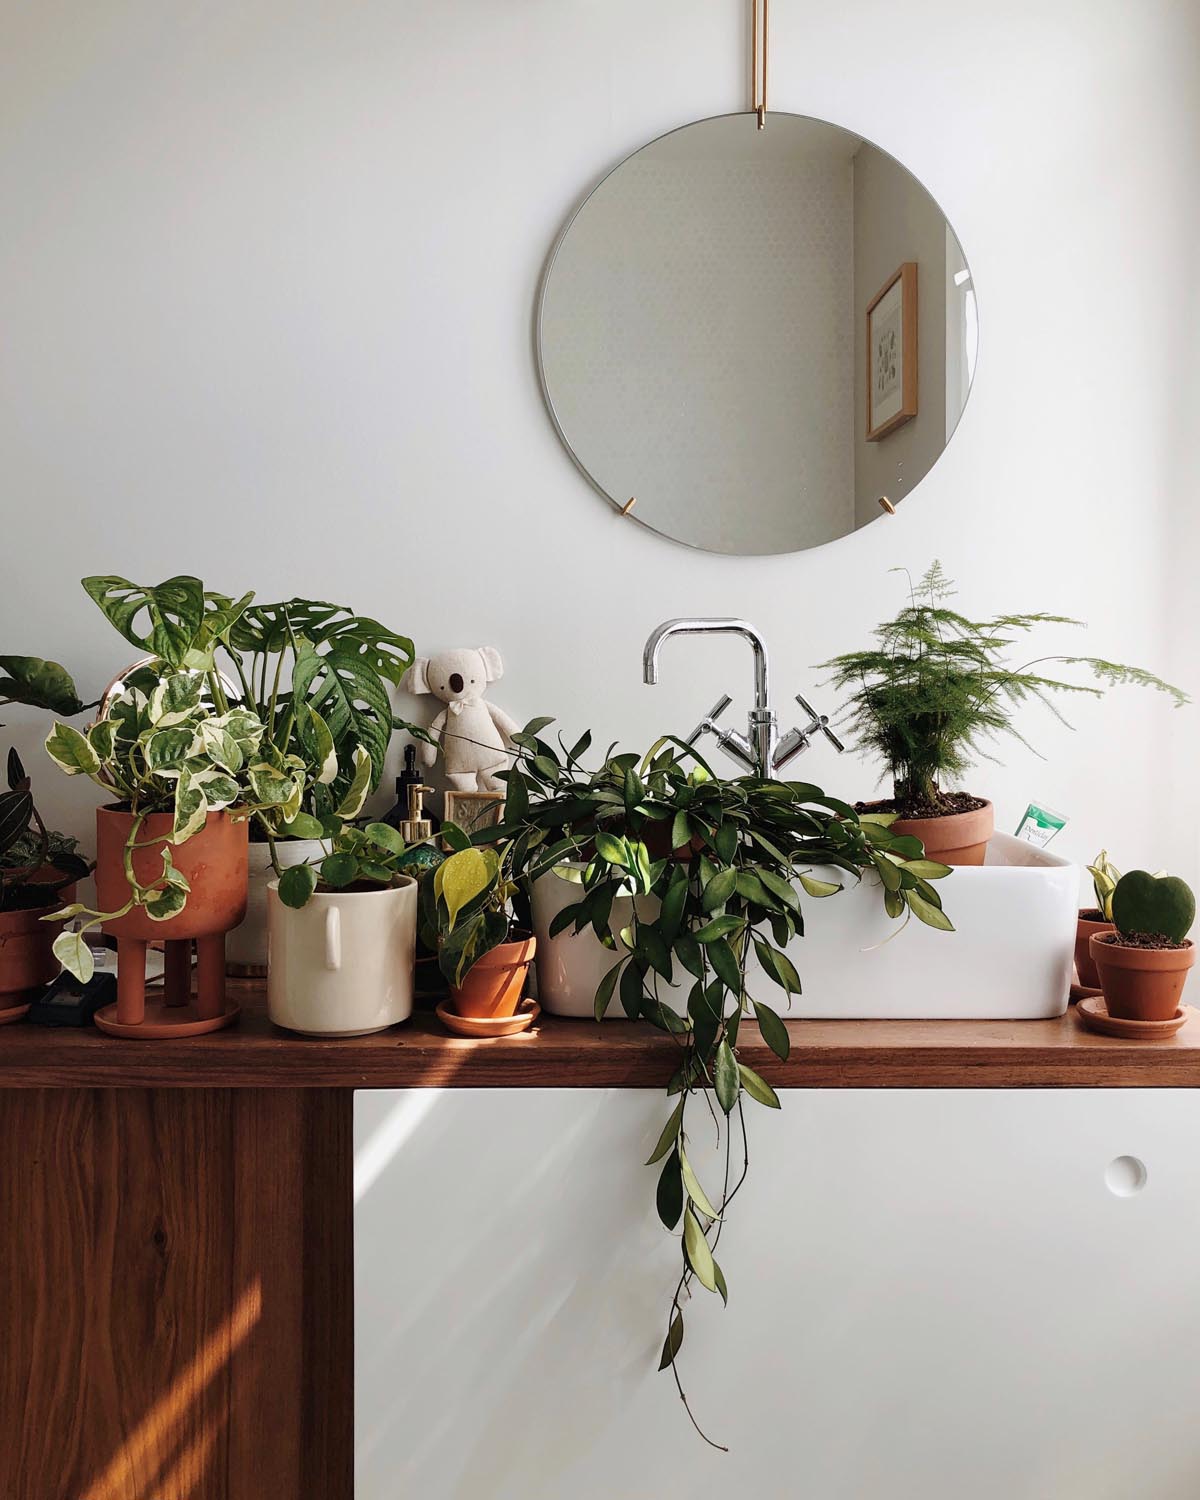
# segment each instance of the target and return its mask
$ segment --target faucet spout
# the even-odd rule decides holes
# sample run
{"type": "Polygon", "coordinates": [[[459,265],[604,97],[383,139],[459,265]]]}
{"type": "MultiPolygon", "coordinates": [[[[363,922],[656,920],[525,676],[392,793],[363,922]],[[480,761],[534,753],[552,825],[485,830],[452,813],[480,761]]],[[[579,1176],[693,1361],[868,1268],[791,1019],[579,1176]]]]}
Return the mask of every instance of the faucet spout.
{"type": "Polygon", "coordinates": [[[702,618],[680,617],[664,621],[648,636],[643,653],[643,679],[647,685],[656,685],[659,679],[659,659],[663,643],[672,635],[718,634],[734,634],[746,639],[751,646],[754,662],[754,707],[750,716],[751,742],[753,746],[755,768],[760,776],[770,776],[776,736],[776,719],[770,707],[768,654],[764,639],[757,629],[746,621],[735,618],[702,618]]]}

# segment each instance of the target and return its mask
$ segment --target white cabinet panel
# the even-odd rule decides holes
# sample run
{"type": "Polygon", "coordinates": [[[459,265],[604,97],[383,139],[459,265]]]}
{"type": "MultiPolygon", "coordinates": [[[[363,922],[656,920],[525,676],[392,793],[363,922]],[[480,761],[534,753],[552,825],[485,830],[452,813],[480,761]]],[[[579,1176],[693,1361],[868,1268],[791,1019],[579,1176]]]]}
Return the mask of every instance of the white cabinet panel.
{"type": "MultiPolygon", "coordinates": [[[[731,1454],[713,1453],[691,1431],[669,1376],[655,1372],[677,1249],[653,1215],[654,1169],[641,1169],[667,1112],[662,1095],[646,1090],[462,1090],[359,1093],[355,1104],[357,1500],[667,1500],[726,1500],[730,1494],[833,1500],[1188,1500],[1200,1493],[1200,1302],[1190,1272],[1200,1238],[1200,1094],[1175,1090],[786,1092],[782,1114],[750,1111],[752,1167],[719,1251],[731,1286],[729,1311],[702,1292],[691,1303],[682,1365],[696,1413],[731,1454]]],[[[704,1136],[697,1112],[695,1155],[703,1161],[704,1136]]]]}

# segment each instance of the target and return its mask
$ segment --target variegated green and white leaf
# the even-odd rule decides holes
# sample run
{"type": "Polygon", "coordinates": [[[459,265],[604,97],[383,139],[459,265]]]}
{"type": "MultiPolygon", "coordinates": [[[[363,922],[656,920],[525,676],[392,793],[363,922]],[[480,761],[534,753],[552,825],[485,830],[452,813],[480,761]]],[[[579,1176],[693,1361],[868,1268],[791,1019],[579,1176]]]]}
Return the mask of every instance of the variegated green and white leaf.
{"type": "Polygon", "coordinates": [[[203,788],[190,772],[185,771],[179,776],[176,786],[172,843],[183,844],[204,826],[208,810],[207,799],[203,788]]]}
{"type": "Polygon", "coordinates": [[[329,785],[336,779],[339,767],[334,738],[325,719],[317,710],[310,707],[307,712],[310,725],[314,764],[318,767],[315,779],[318,784],[329,785]]]}
{"type": "Polygon", "coordinates": [[[212,720],[206,720],[199,725],[199,734],[205,752],[214,764],[233,774],[241,770],[244,763],[244,758],[240,744],[227,728],[212,720]]]}
{"type": "Polygon", "coordinates": [[[145,901],[144,908],[147,916],[152,920],[160,922],[169,920],[183,911],[187,903],[188,891],[175,885],[169,885],[164,889],[153,894],[145,901]]]}
{"type": "Polygon", "coordinates": [[[284,806],[293,797],[293,783],[291,778],[285,775],[264,761],[259,761],[249,767],[247,776],[254,802],[263,807],[284,806]]]}
{"type": "Polygon", "coordinates": [[[88,983],[94,974],[94,957],[82,934],[76,931],[64,931],[57,936],[52,945],[52,951],[62,966],[71,973],[82,983],[88,983]]]}
{"type": "Polygon", "coordinates": [[[106,718],[89,727],[86,733],[88,741],[100,761],[105,762],[112,758],[116,741],[117,725],[113,719],[106,718]]]}
{"type": "Polygon", "coordinates": [[[53,760],[68,775],[97,775],[102,763],[96,751],[85,736],[77,730],[60,722],[56,722],[45,743],[45,748],[53,760]]]}
{"type": "Polygon", "coordinates": [[[351,820],[359,815],[369,792],[372,773],[372,760],[367,751],[360,746],[356,746],[353,755],[353,775],[351,783],[341,803],[336,810],[336,816],[346,820],[351,820]]]}
{"type": "Polygon", "coordinates": [[[152,772],[173,771],[178,772],[194,752],[195,735],[192,729],[183,726],[156,730],[146,737],[143,748],[147,766],[152,772]]]}
{"type": "Polygon", "coordinates": [[[241,788],[235,779],[219,769],[211,768],[191,775],[192,784],[202,788],[210,811],[219,811],[236,803],[241,797],[241,788]]]}
{"type": "Polygon", "coordinates": [[[190,883],[184,873],[175,866],[169,844],[162,847],[162,879],[169,885],[186,892],[191,890],[190,883]]]}

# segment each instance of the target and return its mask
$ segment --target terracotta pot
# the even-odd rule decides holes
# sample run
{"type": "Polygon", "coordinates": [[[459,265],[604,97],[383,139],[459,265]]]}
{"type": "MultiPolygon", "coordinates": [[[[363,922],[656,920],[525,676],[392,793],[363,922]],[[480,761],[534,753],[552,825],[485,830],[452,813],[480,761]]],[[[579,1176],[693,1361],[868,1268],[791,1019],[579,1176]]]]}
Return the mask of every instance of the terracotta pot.
{"type": "Polygon", "coordinates": [[[1170,1020],[1176,1014],[1188,972],[1195,962],[1195,948],[1191,941],[1180,949],[1141,949],[1108,941],[1105,934],[1094,934],[1090,940],[1090,952],[1098,971],[1107,1011],[1111,1016],[1123,1019],[1157,1021],[1170,1020]]]}
{"type": "MultiPolygon", "coordinates": [[[[224,934],[244,918],[247,897],[248,822],[226,811],[208,814],[205,827],[182,845],[168,845],[173,822],[170,813],[151,814],[142,821],[133,858],[134,874],[147,885],[161,878],[163,848],[170,846],[174,865],[186,876],[192,888],[182,913],[157,923],[141,907],[104,924],[104,931],[118,940],[118,1000],[97,1015],[97,1025],[116,1034],[157,1037],[186,1035],[215,1029],[233,1019],[237,1010],[225,1010],[224,934]],[[147,1022],[145,994],[145,949],[147,942],[162,940],[166,946],[166,1009],[147,1022]],[[192,939],[196,944],[198,979],[194,1014],[189,1006],[192,939]]],[[[97,810],[97,862],[95,874],[98,910],[117,910],[129,900],[130,891],[124,868],[125,846],[134,821],[130,812],[109,806],[97,810]]]]}
{"type": "Polygon", "coordinates": [[[1102,920],[1098,921],[1087,917],[1081,908],[1078,919],[1074,954],[1079,983],[1084,988],[1099,989],[1100,985],[1099,974],[1090,952],[1090,939],[1093,934],[1114,931],[1112,922],[1102,920]]]}
{"type": "MultiPolygon", "coordinates": [[[[59,972],[59,964],[52,952],[52,945],[59,931],[59,925],[41,920],[47,913],[75,899],[76,888],[73,884],[61,888],[41,907],[0,913],[0,1011],[22,1003],[51,982],[59,972]]],[[[49,883],[60,876],[59,872],[47,866],[29,879],[29,884],[49,883]]]]}
{"type": "Polygon", "coordinates": [[[483,955],[468,972],[461,987],[450,989],[454,1008],[460,1015],[479,1018],[509,1017],[514,1014],[522,998],[526,976],[536,950],[536,938],[530,937],[501,944],[483,955]]]}
{"type": "Polygon", "coordinates": [[[929,858],[953,866],[978,866],[984,863],[987,844],[994,831],[994,807],[989,800],[980,808],[941,817],[898,819],[890,826],[892,834],[913,836],[920,839],[929,858]]]}

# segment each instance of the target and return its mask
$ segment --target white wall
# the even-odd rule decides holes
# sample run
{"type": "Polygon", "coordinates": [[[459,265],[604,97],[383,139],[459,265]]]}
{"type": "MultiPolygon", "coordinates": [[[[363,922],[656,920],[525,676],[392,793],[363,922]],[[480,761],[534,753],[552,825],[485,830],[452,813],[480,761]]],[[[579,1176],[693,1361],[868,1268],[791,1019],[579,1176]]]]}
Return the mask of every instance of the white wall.
{"type": "MultiPolygon", "coordinates": [[[[750,673],[743,651],[672,642],[657,690],[640,684],[639,650],[650,627],[675,612],[745,613],[770,635],[780,696],[817,683],[812,664],[857,643],[900,594],[887,568],[943,558],[972,610],[1042,608],[1089,617],[1091,633],[1048,638],[1167,670],[1195,689],[1195,384],[1189,387],[1198,121],[1196,8],[1167,1],[1074,0],[967,7],[944,0],[774,7],[771,81],[775,105],[831,119],[881,143],[924,181],[960,233],[980,293],[982,344],[976,389],[950,450],[900,516],[806,555],[737,560],[691,553],[615,516],[572,467],[540,405],[531,340],[532,302],[546,251],[582,188],[636,146],[682,121],[745,106],[747,21],[740,0],[447,0],[442,4],[144,0],[0,0],[0,489],[4,511],[0,649],[60,656],[94,687],[127,655],[73,581],[86,572],[120,572],[144,581],[191,569],[215,584],[340,597],[413,633],[423,645],[497,643],[509,667],[495,696],[518,718],[541,711],[635,744],[691,724],[724,687],[744,706],[750,673]]],[[[1025,725],[1048,759],[1012,746],[974,778],[1010,827],[1031,795],[1072,815],[1063,849],[1195,873],[1195,720],[1133,693],[1076,709],[1077,735],[1033,715],[1025,725]]],[[[874,776],[822,748],[806,757],[802,772],[847,793],[871,790],[874,776]]],[[[83,822],[90,792],[45,775],[50,810],[83,822]]]]}

